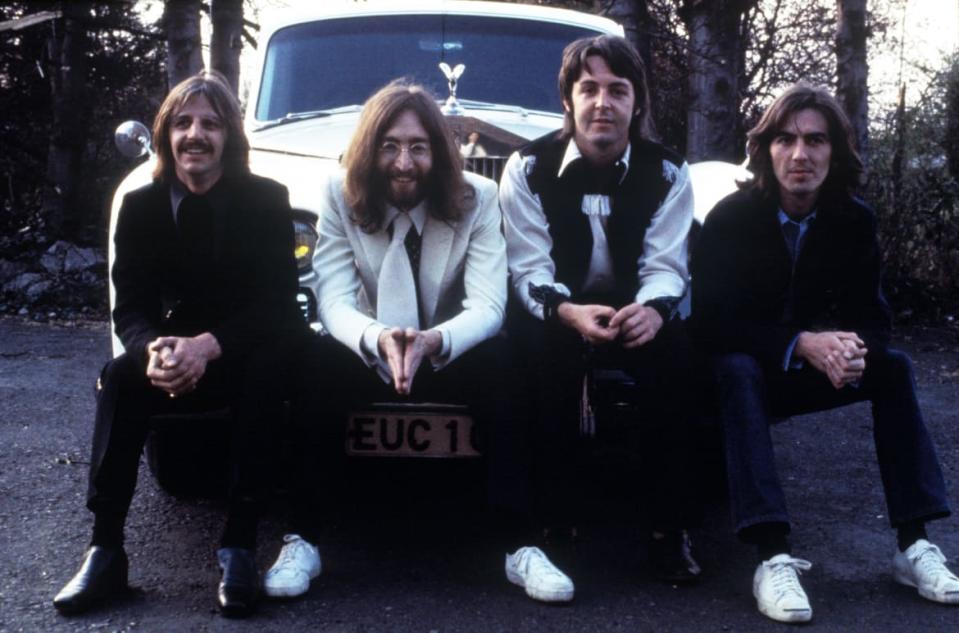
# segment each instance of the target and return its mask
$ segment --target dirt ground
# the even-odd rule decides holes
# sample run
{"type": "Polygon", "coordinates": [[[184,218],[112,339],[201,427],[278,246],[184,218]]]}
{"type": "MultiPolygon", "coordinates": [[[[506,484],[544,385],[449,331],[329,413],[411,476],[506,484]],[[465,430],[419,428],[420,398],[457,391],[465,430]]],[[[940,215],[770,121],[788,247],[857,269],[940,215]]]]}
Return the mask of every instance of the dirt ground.
{"type": "MultiPolygon", "coordinates": [[[[475,512],[452,512],[431,507],[428,494],[406,504],[406,490],[389,491],[393,481],[383,479],[383,498],[392,498],[389,507],[371,506],[359,491],[320,544],[325,571],[302,600],[265,604],[253,620],[233,623],[218,616],[214,602],[218,572],[213,558],[222,518],[220,501],[175,499],[158,488],[144,466],[128,523],[127,540],[133,597],[77,618],[60,618],[51,606],[52,597],[74,571],[88,539],[92,520],[83,506],[94,402],[93,385],[100,366],[110,357],[108,325],[89,323],[66,327],[0,317],[0,631],[322,631],[345,632],[404,631],[762,631],[785,630],[757,613],[751,594],[753,553],[733,539],[724,502],[710,504],[704,526],[694,534],[706,576],[697,587],[679,588],[657,583],[643,571],[641,541],[615,508],[587,518],[579,542],[556,546],[552,558],[577,581],[577,597],[570,607],[551,607],[533,603],[502,577],[503,544],[483,530],[475,512]]],[[[774,430],[780,468],[793,517],[795,554],[814,562],[803,580],[814,609],[814,631],[959,631],[959,608],[931,604],[891,580],[890,565],[895,543],[888,524],[872,446],[868,405],[855,405],[841,410],[791,419],[774,430]]],[[[921,401],[942,461],[953,507],[959,505],[959,338],[957,330],[911,329],[899,332],[896,340],[915,360],[921,401]]],[[[959,522],[953,517],[930,525],[930,534],[958,569],[959,522]]],[[[265,570],[278,550],[283,525],[271,514],[262,527],[258,561],[265,570]]],[[[342,481],[345,490],[353,491],[353,481],[342,481]]]]}

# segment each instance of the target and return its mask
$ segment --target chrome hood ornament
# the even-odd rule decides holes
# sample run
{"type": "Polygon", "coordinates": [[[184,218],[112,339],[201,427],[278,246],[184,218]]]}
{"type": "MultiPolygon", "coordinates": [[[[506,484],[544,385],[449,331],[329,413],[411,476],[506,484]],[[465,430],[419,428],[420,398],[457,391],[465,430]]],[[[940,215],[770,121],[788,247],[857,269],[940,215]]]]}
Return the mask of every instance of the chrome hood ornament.
{"type": "Polygon", "coordinates": [[[464,64],[457,64],[452,70],[446,62],[440,62],[438,66],[443,73],[447,80],[449,89],[449,95],[445,103],[441,109],[444,115],[462,115],[464,110],[457,100],[456,95],[456,89],[458,80],[462,75],[466,68],[464,64]]]}

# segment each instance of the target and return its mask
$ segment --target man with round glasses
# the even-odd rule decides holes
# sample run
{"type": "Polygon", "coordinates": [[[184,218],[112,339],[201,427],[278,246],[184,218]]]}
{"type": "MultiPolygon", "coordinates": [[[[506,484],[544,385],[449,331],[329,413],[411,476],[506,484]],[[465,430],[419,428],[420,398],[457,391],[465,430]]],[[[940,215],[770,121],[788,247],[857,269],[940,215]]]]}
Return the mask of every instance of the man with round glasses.
{"type": "MultiPolygon", "coordinates": [[[[501,342],[497,337],[504,317],[507,287],[506,253],[495,182],[463,171],[463,161],[433,96],[417,85],[395,80],[368,99],[342,162],[344,167],[324,184],[314,265],[319,277],[317,292],[320,321],[331,336],[325,337],[324,358],[330,367],[336,367],[345,387],[338,392],[335,409],[378,402],[437,402],[467,404],[481,431],[496,436],[485,424],[509,424],[498,393],[503,381],[501,342]]],[[[309,561],[282,554],[264,582],[267,594],[295,596],[307,590],[309,561]]],[[[290,534],[287,548],[297,547],[290,534]]]]}

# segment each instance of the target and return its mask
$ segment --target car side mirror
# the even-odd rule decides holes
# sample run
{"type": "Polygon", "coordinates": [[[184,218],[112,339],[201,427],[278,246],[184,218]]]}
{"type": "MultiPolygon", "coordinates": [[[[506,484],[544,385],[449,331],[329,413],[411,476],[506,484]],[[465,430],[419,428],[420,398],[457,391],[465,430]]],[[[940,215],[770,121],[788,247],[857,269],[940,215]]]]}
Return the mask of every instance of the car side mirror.
{"type": "Polygon", "coordinates": [[[129,158],[138,158],[152,153],[151,148],[151,134],[147,127],[143,124],[137,121],[126,121],[118,126],[115,132],[115,144],[120,153],[129,158]]]}

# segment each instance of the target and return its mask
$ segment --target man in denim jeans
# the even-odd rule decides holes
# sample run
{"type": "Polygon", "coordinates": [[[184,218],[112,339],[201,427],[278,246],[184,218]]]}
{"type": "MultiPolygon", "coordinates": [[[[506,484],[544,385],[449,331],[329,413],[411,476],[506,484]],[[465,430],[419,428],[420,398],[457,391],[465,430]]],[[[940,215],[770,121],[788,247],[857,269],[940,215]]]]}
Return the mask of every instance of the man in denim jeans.
{"type": "Polygon", "coordinates": [[[767,110],[757,126],[748,133],[748,151],[755,178],[745,188],[721,201],[706,219],[693,259],[693,314],[696,337],[713,356],[725,445],[733,517],[739,538],[758,547],[760,562],[754,575],[753,590],[761,614],[782,622],[810,621],[813,612],[797,576],[812,564],[792,556],[788,539],[790,521],[778,476],[769,429],[771,418],[828,409],[867,399],[872,402],[876,451],[890,520],[899,537],[892,570],[897,582],[917,588],[922,597],[941,603],[959,603],[959,580],[945,566],[945,556],[926,539],[925,522],[949,515],[941,467],[917,403],[911,362],[905,354],[888,348],[891,314],[880,287],[880,257],[873,211],[851,193],[863,172],[850,124],[838,103],[824,90],[799,83],[786,91],[767,110]]]}

